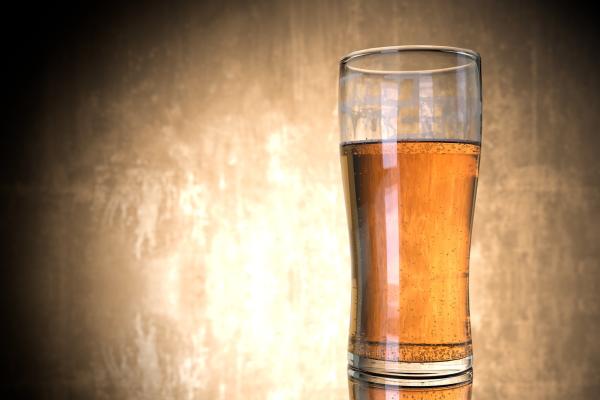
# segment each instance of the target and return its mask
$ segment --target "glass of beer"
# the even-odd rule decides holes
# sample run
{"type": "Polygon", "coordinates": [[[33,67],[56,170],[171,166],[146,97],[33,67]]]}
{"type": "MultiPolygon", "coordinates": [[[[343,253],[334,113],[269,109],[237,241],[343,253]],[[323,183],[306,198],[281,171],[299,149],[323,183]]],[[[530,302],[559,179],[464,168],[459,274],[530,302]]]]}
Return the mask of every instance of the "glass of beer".
{"type": "Polygon", "coordinates": [[[472,382],[473,375],[471,370],[461,374],[435,378],[429,380],[411,379],[405,379],[387,376],[374,375],[355,370],[348,369],[349,400],[471,400],[472,382]]]}
{"type": "Polygon", "coordinates": [[[472,360],[468,286],[470,242],[480,153],[482,109],[480,56],[473,51],[448,47],[426,46],[400,46],[370,49],[352,53],[341,59],[339,82],[340,151],[351,247],[352,271],[352,293],[349,344],[349,364],[351,368],[370,373],[410,377],[438,377],[461,373],[471,368],[472,360]]]}

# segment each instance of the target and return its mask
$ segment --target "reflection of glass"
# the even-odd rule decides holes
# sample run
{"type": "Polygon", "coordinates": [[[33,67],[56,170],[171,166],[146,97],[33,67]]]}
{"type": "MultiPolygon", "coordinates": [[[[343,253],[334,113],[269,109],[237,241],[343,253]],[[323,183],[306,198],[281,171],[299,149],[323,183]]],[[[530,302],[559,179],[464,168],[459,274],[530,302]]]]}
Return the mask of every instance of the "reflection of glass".
{"type": "Polygon", "coordinates": [[[431,377],[460,373],[472,367],[468,296],[469,255],[472,219],[478,170],[481,135],[480,57],[472,51],[437,47],[391,47],[355,52],[342,59],[340,67],[339,106],[341,137],[341,158],[351,242],[352,268],[352,310],[349,347],[349,363],[353,368],[386,375],[431,377]]]}
{"type": "Polygon", "coordinates": [[[349,400],[424,400],[471,400],[472,378],[472,373],[470,370],[462,374],[447,377],[435,378],[429,380],[425,379],[406,379],[391,377],[385,377],[373,375],[350,369],[348,370],[349,382],[349,400]]]}

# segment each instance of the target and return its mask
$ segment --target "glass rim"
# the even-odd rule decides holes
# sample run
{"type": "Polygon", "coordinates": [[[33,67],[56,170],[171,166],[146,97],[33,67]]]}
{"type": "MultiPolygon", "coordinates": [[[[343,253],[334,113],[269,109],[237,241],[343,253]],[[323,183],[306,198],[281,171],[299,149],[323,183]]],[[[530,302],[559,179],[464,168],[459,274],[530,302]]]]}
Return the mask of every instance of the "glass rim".
{"type": "Polygon", "coordinates": [[[479,68],[481,61],[481,57],[479,53],[469,49],[447,46],[425,45],[399,45],[395,46],[377,47],[364,49],[351,52],[342,57],[339,62],[340,66],[344,66],[352,71],[370,74],[426,74],[447,72],[462,69],[474,64],[479,68]],[[392,53],[401,53],[404,52],[426,52],[447,53],[464,56],[472,61],[465,64],[450,67],[435,69],[409,70],[393,70],[373,69],[354,67],[348,64],[352,61],[359,58],[392,53]]]}

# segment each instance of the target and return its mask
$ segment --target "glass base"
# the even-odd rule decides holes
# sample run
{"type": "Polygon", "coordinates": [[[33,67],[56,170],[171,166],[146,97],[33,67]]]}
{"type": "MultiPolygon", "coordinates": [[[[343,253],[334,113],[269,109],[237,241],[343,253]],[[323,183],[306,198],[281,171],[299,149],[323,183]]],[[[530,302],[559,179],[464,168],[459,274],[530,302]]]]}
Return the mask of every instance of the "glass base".
{"type": "Polygon", "coordinates": [[[447,361],[433,362],[398,362],[372,359],[358,356],[352,353],[348,353],[348,361],[351,368],[369,373],[390,376],[413,378],[432,378],[460,374],[472,368],[472,355],[461,359],[447,361]]]}
{"type": "Polygon", "coordinates": [[[473,378],[472,368],[461,374],[442,377],[435,377],[421,378],[413,377],[409,378],[405,377],[372,375],[368,373],[348,368],[348,377],[355,382],[363,382],[372,385],[384,386],[387,388],[393,387],[414,388],[433,388],[453,386],[457,386],[471,383],[473,378]]]}

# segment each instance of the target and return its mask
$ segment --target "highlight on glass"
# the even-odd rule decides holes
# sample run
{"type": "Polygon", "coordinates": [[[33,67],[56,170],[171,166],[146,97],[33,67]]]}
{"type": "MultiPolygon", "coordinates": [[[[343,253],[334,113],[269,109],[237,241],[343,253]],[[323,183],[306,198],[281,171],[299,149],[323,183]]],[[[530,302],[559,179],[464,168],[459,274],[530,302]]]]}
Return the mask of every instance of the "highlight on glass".
{"type": "Polygon", "coordinates": [[[472,364],[472,349],[469,316],[469,256],[481,142],[482,98],[480,56],[473,51],[448,47],[424,46],[400,46],[363,50],[346,55],[340,62],[339,88],[340,148],[352,261],[352,294],[348,357],[350,368],[377,374],[412,377],[436,377],[456,374],[469,370],[472,364]]]}

